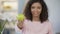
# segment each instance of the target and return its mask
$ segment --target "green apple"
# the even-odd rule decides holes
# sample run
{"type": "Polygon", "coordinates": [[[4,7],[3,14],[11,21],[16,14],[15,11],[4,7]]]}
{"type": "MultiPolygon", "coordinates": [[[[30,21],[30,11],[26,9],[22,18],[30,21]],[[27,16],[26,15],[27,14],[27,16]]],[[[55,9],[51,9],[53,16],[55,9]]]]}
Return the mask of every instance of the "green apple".
{"type": "Polygon", "coordinates": [[[17,19],[21,21],[24,20],[25,17],[24,14],[18,14],[17,19]]]}

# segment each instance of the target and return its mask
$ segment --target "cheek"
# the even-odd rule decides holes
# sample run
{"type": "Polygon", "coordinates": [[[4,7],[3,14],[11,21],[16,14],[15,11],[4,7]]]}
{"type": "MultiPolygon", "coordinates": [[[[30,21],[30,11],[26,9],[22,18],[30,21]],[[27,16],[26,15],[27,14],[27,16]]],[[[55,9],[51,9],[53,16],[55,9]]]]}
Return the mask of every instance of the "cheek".
{"type": "Polygon", "coordinates": [[[36,12],[41,13],[41,10],[43,9],[38,9],[38,11],[36,12]]]}

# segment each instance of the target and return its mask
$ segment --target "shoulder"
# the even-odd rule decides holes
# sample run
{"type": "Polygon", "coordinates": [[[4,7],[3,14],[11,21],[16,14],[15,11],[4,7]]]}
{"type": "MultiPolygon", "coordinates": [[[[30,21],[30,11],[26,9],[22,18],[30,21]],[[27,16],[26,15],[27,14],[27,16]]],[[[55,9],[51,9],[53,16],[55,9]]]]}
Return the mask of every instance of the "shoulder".
{"type": "Polygon", "coordinates": [[[28,19],[24,19],[24,22],[28,22],[29,20],[28,19]]]}
{"type": "Polygon", "coordinates": [[[29,24],[31,21],[27,19],[24,19],[24,24],[29,24]]]}
{"type": "Polygon", "coordinates": [[[53,25],[51,21],[46,21],[47,24],[49,29],[53,28],[53,25]]]}
{"type": "Polygon", "coordinates": [[[52,26],[52,22],[48,20],[44,22],[49,26],[52,26]]]}

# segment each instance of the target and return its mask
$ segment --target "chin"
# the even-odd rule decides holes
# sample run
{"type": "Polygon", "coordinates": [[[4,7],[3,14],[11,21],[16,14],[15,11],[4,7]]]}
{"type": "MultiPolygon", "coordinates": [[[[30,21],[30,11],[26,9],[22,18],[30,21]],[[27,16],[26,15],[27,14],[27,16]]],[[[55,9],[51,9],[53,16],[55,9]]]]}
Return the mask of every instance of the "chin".
{"type": "Polygon", "coordinates": [[[40,15],[35,15],[33,16],[38,17],[40,15]]]}

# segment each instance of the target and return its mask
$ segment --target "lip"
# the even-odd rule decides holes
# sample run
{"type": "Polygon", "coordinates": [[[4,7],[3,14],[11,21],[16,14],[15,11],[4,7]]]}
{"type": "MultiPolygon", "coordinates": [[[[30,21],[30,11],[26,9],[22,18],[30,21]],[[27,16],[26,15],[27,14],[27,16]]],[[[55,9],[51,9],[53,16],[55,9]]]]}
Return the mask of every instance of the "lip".
{"type": "Polygon", "coordinates": [[[33,14],[37,14],[39,13],[35,13],[33,14]]]}
{"type": "Polygon", "coordinates": [[[35,14],[33,15],[37,15],[39,14],[35,14]]]}

